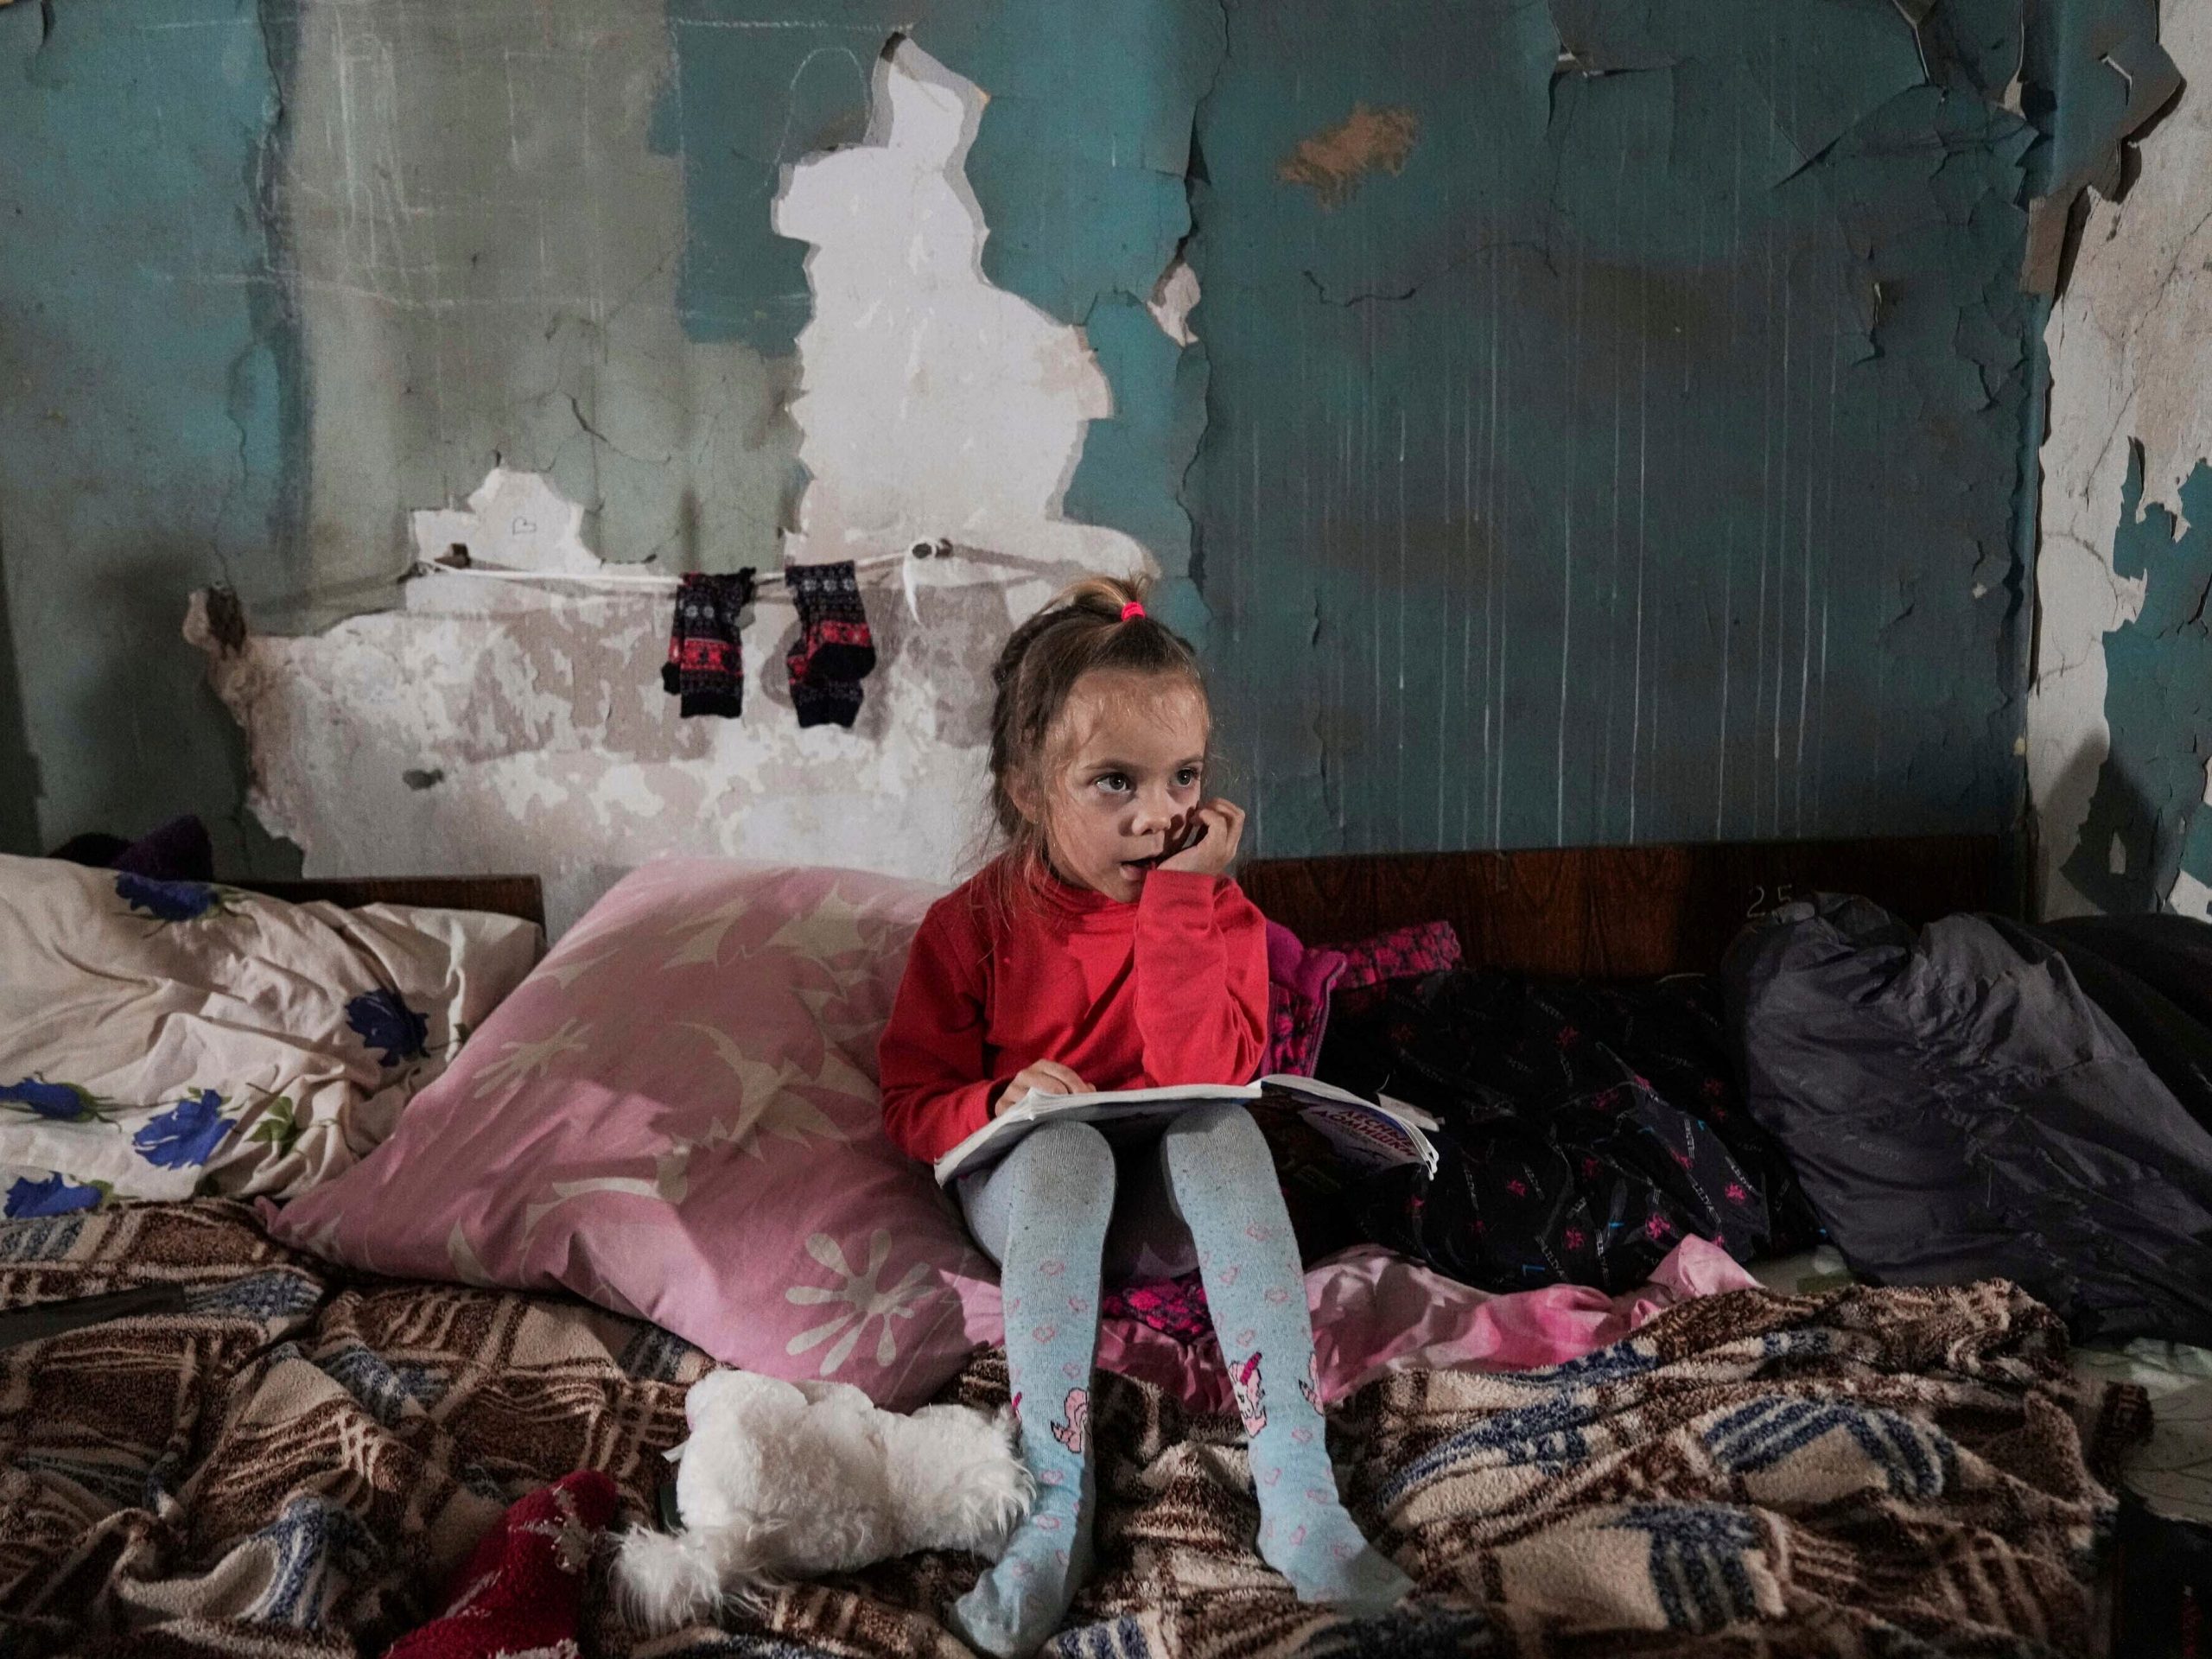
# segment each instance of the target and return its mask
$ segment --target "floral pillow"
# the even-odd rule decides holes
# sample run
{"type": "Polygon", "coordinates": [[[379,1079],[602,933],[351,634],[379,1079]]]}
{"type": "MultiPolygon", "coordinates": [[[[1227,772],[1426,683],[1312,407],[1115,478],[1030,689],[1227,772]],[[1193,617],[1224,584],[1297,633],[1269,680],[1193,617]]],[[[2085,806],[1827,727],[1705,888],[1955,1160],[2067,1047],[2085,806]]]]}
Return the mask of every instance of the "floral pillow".
{"type": "Polygon", "coordinates": [[[293,1194],[347,1167],[385,1137],[411,1094],[439,1073],[463,1039],[526,974],[541,945],[535,925],[505,917],[385,906],[295,905],[208,882],[162,880],[48,860],[0,857],[0,1211],[11,1218],[94,1208],[107,1197],[179,1199],[198,1192],[293,1194]]]}
{"type": "Polygon", "coordinates": [[[729,1363],[793,1381],[818,1376],[857,1384],[880,1403],[901,1409],[925,1401],[977,1344],[1001,1335],[995,1278],[922,1166],[900,1154],[882,1134],[874,1054],[916,927],[936,889],[849,870],[770,868],[693,858],[648,864],[611,890],[476,1034],[454,1065],[411,1105],[393,1138],[355,1168],[274,1215],[270,1230],[283,1241],[384,1274],[569,1293],[658,1323],[729,1363]]]}

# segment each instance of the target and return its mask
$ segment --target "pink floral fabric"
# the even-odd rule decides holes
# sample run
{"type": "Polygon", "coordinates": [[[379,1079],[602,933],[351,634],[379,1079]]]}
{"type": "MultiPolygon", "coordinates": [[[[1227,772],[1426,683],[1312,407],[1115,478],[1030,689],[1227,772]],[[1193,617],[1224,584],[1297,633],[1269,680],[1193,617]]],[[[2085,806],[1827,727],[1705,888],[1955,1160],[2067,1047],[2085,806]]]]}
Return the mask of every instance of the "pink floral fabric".
{"type": "Polygon", "coordinates": [[[1302,1076],[1314,1075],[1325,1033],[1331,992],[1345,969],[1347,959],[1338,950],[1305,946],[1288,929],[1269,920],[1266,928],[1269,967],[1269,1046],[1263,1072],[1302,1076]]]}
{"type": "MultiPolygon", "coordinates": [[[[1718,1246],[1694,1236],[1684,1240],[1662,1262],[1648,1284],[1618,1296],[1579,1285],[1495,1295],[1460,1284],[1379,1246],[1362,1245],[1338,1254],[1306,1271],[1306,1291],[1315,1332],[1316,1374],[1322,1400],[1335,1401],[1382,1374],[1408,1370],[1499,1371],[1531,1370],[1565,1363],[1622,1340],[1669,1306],[1689,1298],[1756,1287],[1755,1279],[1718,1246]]],[[[1103,1322],[1096,1363],[1103,1369],[1147,1381],[1178,1395],[1196,1409],[1227,1411],[1232,1404],[1231,1378],[1199,1303],[1200,1335],[1190,1339],[1130,1313],[1103,1322]]]]}
{"type": "Polygon", "coordinates": [[[921,1403],[998,1327],[992,1272],[923,1168],[882,1135],[874,1058],[913,931],[936,889],[849,870],[762,868],[708,859],[648,865],[615,887],[479,1028],[439,1080],[415,1099],[385,1145],[346,1173],[273,1215],[276,1236],[343,1263],[390,1275],[567,1292],[659,1324],[727,1363],[792,1381],[817,1376],[855,1383],[893,1409],[921,1403]]]}
{"type": "Polygon", "coordinates": [[[1339,949],[1346,962],[1339,982],[1344,990],[1362,989],[1392,979],[1418,977],[1458,967],[1463,960],[1462,946],[1451,923],[1438,921],[1395,930],[1339,949]]]}
{"type": "Polygon", "coordinates": [[[1195,1344],[1211,1334],[1210,1307],[1198,1274],[1193,1274],[1183,1277],[1108,1287],[1101,1292],[1101,1315],[1106,1319],[1126,1319],[1181,1344],[1195,1344]]]}

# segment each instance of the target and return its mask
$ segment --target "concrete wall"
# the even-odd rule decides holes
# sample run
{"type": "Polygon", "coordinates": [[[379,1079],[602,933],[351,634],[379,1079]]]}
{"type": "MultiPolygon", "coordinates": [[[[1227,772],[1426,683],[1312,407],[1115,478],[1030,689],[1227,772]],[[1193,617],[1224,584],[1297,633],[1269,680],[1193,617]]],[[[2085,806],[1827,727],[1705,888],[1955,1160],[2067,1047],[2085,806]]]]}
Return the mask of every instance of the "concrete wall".
{"type": "MultiPolygon", "coordinates": [[[[798,163],[771,210],[777,230],[810,250],[803,272],[811,295],[787,375],[800,390],[781,414],[809,480],[785,543],[792,558],[866,557],[945,538],[963,550],[905,571],[867,577],[880,659],[855,730],[796,728],[783,666],[796,615],[777,595],[761,601],[746,632],[749,707],[742,721],[679,720],[658,679],[671,602],[664,593],[544,590],[431,575],[405,584],[403,608],[355,617],[312,636],[256,634],[229,650],[196,622],[218,689],[251,737],[257,815],[308,850],[309,869],[522,868],[546,874],[555,925],[569,920],[623,868],[658,852],[703,849],[949,877],[978,839],[988,660],[1014,621],[1083,569],[1137,571],[1149,561],[1126,535],[1065,522],[1057,505],[1090,421],[1111,407],[1108,387],[1079,333],[985,281],[977,266],[982,224],[962,171],[982,97],[911,44],[887,60],[863,58],[876,89],[871,123],[854,144],[798,163]]],[[[428,559],[460,543],[487,565],[593,571],[613,530],[538,472],[501,468],[461,508],[413,513],[410,544],[428,559]]],[[[738,341],[683,346],[714,361],[762,360],[738,341]]],[[[716,538],[724,569],[751,550],[716,538]]]]}
{"type": "Polygon", "coordinates": [[[2024,636],[2024,462],[2038,379],[2020,276],[2052,220],[2027,204],[2100,181],[2130,84],[2090,50],[2141,69],[2142,16],[2088,41],[1998,0],[1960,0],[1918,24],[1888,3],[1657,9],[1585,0],[1288,8],[1163,0],[1009,14],[981,0],[770,8],[750,0],[185,1],[156,15],[111,0],[1,8],[0,147],[23,162],[1,184],[0,328],[0,553],[16,663],[0,679],[0,764],[37,762],[0,825],[13,847],[194,809],[220,822],[226,863],[282,862],[286,837],[311,871],[537,868],[563,916],[651,852],[700,849],[951,876],[976,840],[985,666],[1009,624],[1077,569],[1156,570],[1166,615],[1199,636],[1266,851],[2004,827],[2018,810],[2024,636]],[[453,543],[518,567],[681,570],[881,554],[944,537],[962,550],[870,594],[885,655],[856,732],[796,730],[780,677],[791,613],[764,599],[745,636],[753,687],[742,722],[678,722],[658,685],[666,599],[395,578],[453,543]],[[179,637],[188,594],[219,582],[244,600],[245,634],[203,611],[179,637]],[[2096,118],[2070,139],[2046,111],[2067,83],[2096,118]]]}
{"type": "Polygon", "coordinates": [[[2019,44],[2016,9],[1945,8],[1973,32],[1917,41],[1896,9],[1847,5],[1384,4],[1359,10],[1251,6],[1233,12],[1228,67],[1200,125],[1209,170],[1196,257],[1214,395],[1202,455],[1207,588],[1231,682],[1294,659],[1290,683],[1249,711],[1269,842],[1366,849],[2003,829],[2018,810],[2023,603],[2012,517],[2031,371],[2021,272],[2027,124],[2004,99],[2019,44]]]}
{"type": "Polygon", "coordinates": [[[181,0],[155,11],[113,0],[0,9],[0,551],[8,624],[0,660],[0,824],[8,850],[26,851],[96,826],[143,830],[165,812],[199,810],[237,861],[257,838],[243,810],[245,747],[203,682],[202,663],[175,638],[183,598],[197,586],[227,582],[255,605],[314,581],[298,516],[307,489],[301,385],[283,282],[261,206],[281,104],[278,79],[251,0],[181,0]]]}

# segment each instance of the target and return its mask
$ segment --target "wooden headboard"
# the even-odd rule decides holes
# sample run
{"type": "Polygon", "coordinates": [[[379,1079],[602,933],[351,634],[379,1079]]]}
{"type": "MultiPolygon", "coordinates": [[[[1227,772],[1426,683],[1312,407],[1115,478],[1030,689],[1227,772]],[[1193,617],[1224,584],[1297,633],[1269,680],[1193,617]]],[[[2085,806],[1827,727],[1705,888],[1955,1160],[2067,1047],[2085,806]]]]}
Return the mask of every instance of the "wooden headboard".
{"type": "Polygon", "coordinates": [[[1402,925],[1440,919],[1452,923],[1471,963],[1550,976],[1618,980],[1713,969],[1746,919],[1819,891],[1861,893],[1915,924],[1959,910],[2020,913],[2019,861],[2009,838],[1993,836],[1670,845],[1628,848],[1339,856],[1252,861],[1237,872],[1240,883],[1262,911],[1310,943],[1344,943],[1402,925]]]}
{"type": "Polygon", "coordinates": [[[480,912],[518,918],[545,927],[542,881],[537,875],[495,875],[491,876],[327,879],[283,881],[238,880],[226,884],[291,902],[328,902],[346,908],[380,903],[480,912]]]}

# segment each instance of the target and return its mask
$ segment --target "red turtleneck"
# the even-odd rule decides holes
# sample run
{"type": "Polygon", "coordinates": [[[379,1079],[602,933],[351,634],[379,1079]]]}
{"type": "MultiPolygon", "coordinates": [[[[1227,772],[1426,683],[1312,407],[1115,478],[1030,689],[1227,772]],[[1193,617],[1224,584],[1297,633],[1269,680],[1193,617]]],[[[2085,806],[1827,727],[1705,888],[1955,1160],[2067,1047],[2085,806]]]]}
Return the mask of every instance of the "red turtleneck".
{"type": "Polygon", "coordinates": [[[1027,1065],[1044,1059],[1065,1065],[1098,1090],[1250,1080],[1264,1053],[1268,977],[1264,920],[1232,880],[1179,872],[1154,871],[1133,905],[1045,877],[1033,900],[1006,917],[989,894],[988,871],[932,906],[919,927],[879,1055],[886,1132],[908,1154],[931,1162],[988,1122],[997,1090],[1027,1065]]]}

